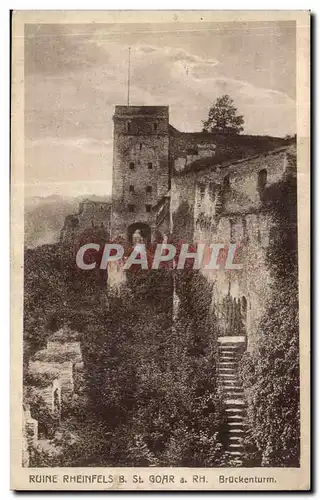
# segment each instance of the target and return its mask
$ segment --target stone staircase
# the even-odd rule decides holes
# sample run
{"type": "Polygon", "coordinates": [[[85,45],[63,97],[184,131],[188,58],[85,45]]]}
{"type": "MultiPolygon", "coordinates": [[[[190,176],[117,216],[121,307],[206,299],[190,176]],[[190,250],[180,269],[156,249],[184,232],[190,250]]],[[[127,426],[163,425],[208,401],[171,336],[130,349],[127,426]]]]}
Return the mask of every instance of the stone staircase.
{"type": "Polygon", "coordinates": [[[223,397],[226,407],[230,435],[229,440],[229,446],[228,451],[239,465],[241,465],[241,458],[243,451],[242,441],[244,430],[244,414],[245,408],[244,395],[239,374],[239,362],[242,355],[246,348],[246,340],[244,336],[227,336],[223,337],[218,337],[218,347],[219,359],[218,368],[219,384],[223,392],[223,397]]]}

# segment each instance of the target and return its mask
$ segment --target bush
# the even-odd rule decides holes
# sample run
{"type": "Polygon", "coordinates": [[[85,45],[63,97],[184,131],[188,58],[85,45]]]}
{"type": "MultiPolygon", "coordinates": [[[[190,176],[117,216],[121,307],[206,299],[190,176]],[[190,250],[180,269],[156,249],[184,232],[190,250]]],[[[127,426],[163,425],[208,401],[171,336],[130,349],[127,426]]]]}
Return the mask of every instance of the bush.
{"type": "Polygon", "coordinates": [[[40,350],[42,351],[39,351],[32,357],[32,361],[38,361],[52,363],[61,363],[71,361],[73,361],[75,357],[75,353],[73,352],[48,352],[45,350],[40,350]]]}
{"type": "Polygon", "coordinates": [[[59,378],[59,371],[57,370],[53,370],[52,372],[48,373],[27,373],[25,377],[24,382],[27,386],[28,385],[39,388],[43,388],[47,387],[52,384],[52,383],[55,379],[59,378]]]}

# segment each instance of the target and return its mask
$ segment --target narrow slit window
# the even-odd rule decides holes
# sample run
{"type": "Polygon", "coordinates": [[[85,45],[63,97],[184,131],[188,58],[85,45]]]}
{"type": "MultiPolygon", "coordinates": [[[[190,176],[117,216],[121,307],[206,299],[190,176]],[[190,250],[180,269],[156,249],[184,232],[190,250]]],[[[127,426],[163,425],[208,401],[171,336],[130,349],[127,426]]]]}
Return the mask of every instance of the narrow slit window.
{"type": "Polygon", "coordinates": [[[158,128],[158,124],[156,123],[154,123],[153,126],[154,131],[157,132],[158,128]]]}
{"type": "Polygon", "coordinates": [[[151,206],[152,205],[148,204],[146,206],[146,212],[150,213],[151,211],[151,206]]]}
{"type": "Polygon", "coordinates": [[[129,165],[130,170],[134,170],[135,166],[134,162],[130,162],[129,165]]]}
{"type": "Polygon", "coordinates": [[[244,315],[248,314],[247,313],[247,300],[245,296],[242,296],[241,301],[241,308],[244,315]]]}
{"type": "Polygon", "coordinates": [[[148,185],[147,187],[146,185],[146,192],[148,193],[152,193],[152,186],[148,185]]]}
{"type": "Polygon", "coordinates": [[[148,162],[148,168],[150,171],[153,167],[153,166],[152,162],[148,162]]]}
{"type": "Polygon", "coordinates": [[[230,176],[228,173],[223,179],[223,186],[224,192],[228,191],[230,187],[230,176]]]}
{"type": "Polygon", "coordinates": [[[134,213],[135,211],[135,206],[133,204],[129,204],[128,206],[128,210],[130,213],[134,213]]]}
{"type": "Polygon", "coordinates": [[[258,190],[260,193],[263,192],[266,186],[267,182],[267,170],[265,169],[263,169],[259,171],[258,176],[258,190]]]}
{"type": "Polygon", "coordinates": [[[135,186],[131,185],[129,187],[129,192],[134,193],[135,191],[134,187],[135,186]]]}

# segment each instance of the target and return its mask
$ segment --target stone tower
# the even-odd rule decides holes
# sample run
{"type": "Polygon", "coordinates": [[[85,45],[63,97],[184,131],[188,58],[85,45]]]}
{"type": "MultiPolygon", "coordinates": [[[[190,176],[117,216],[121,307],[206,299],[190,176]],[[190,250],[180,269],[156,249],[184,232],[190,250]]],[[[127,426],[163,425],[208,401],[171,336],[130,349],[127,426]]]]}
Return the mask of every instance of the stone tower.
{"type": "Polygon", "coordinates": [[[156,229],[156,207],[167,193],[169,188],[169,108],[165,106],[116,106],[114,118],[113,167],[111,234],[113,239],[120,236],[132,242],[132,235],[138,229],[146,242],[153,240],[156,229]]]}

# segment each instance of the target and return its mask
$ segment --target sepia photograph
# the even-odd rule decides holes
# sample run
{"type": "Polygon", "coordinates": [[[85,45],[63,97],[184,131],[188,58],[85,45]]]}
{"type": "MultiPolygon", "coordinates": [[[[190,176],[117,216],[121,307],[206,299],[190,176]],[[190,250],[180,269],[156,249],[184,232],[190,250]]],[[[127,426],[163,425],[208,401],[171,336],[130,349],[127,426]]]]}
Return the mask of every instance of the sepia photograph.
{"type": "Polygon", "coordinates": [[[12,473],[14,489],[308,489],[309,377],[308,276],[309,134],[308,130],[309,12],[242,12],[185,12],[96,13],[30,12],[13,12],[12,141],[12,292],[12,369],[15,373],[12,473]]]}

